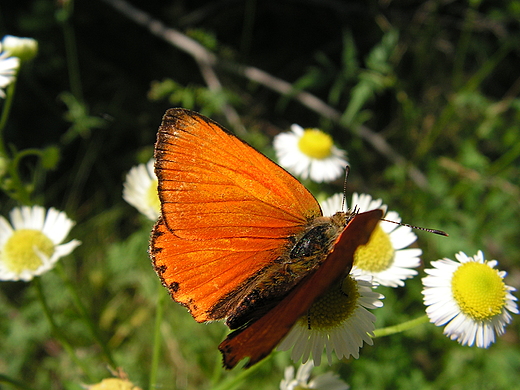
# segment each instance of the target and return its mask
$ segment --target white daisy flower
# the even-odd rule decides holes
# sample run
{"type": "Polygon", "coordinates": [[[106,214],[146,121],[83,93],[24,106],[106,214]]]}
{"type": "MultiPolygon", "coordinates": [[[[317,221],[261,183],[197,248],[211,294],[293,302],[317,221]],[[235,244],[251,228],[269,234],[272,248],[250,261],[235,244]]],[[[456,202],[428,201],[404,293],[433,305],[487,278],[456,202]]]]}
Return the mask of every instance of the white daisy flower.
{"type": "Polygon", "coordinates": [[[280,384],[280,390],[301,390],[306,389],[329,390],[348,390],[349,386],[339,378],[339,376],[331,372],[320,375],[309,381],[313,365],[311,360],[306,363],[301,365],[298,370],[295,378],[294,373],[294,366],[289,366],[285,369],[284,378],[280,384]]]}
{"type": "Polygon", "coordinates": [[[346,277],[343,282],[334,286],[326,293],[315,301],[306,315],[301,317],[282,341],[278,347],[279,350],[289,350],[292,346],[291,358],[294,362],[301,358],[303,364],[311,358],[316,366],[320,365],[323,350],[326,349],[328,364],[332,364],[332,351],[339,359],[351,357],[358,358],[360,349],[364,343],[372,345],[376,318],[368,309],[374,309],[383,305],[381,301],[384,297],[373,290],[374,284],[367,277],[355,272],[346,277]]]}
{"type": "Polygon", "coordinates": [[[156,221],[160,214],[160,203],[157,190],[158,181],[154,171],[154,159],[152,159],[146,164],[141,164],[132,168],[128,173],[124,184],[123,197],[126,201],[151,220],[156,221]]]}
{"type": "Polygon", "coordinates": [[[9,52],[2,52],[2,46],[0,43],[0,98],[4,98],[6,97],[4,89],[15,80],[16,74],[20,64],[20,60],[16,57],[12,57],[9,52]]]}
{"type": "MultiPolygon", "coordinates": [[[[415,248],[404,249],[415,241],[417,237],[409,227],[381,221],[374,230],[368,243],[359,247],[355,253],[353,269],[359,270],[361,274],[372,276],[374,281],[382,285],[392,287],[403,286],[406,279],[418,274],[413,268],[420,266],[421,249],[415,248]]],[[[353,193],[351,208],[357,207],[361,213],[380,208],[386,211],[387,207],[380,199],[372,199],[371,195],[353,193]]],[[[336,194],[321,204],[324,215],[331,215],[341,209],[343,194],[336,194]]],[[[401,220],[398,213],[394,211],[390,211],[385,214],[385,219],[398,222],[401,220]]]]}
{"type": "Polygon", "coordinates": [[[498,271],[494,267],[498,264],[496,260],[488,261],[484,259],[483,251],[479,251],[475,256],[469,257],[461,251],[454,256],[459,262],[446,258],[430,263],[435,268],[424,270],[429,276],[422,279],[423,286],[424,303],[427,307],[426,312],[431,322],[438,326],[446,325],[442,333],[464,345],[486,348],[495,341],[495,333],[499,336],[504,333],[505,325],[511,322],[512,318],[510,313],[518,314],[517,299],[510,293],[516,290],[505,284],[503,280],[506,275],[505,271],[498,271]]]}
{"type": "Polygon", "coordinates": [[[346,208],[346,202],[343,201],[344,195],[340,193],[336,193],[323,201],[320,202],[321,209],[324,216],[331,216],[340,211],[344,211],[346,208]]]}
{"type": "Polygon", "coordinates": [[[34,277],[42,274],[53,268],[56,262],[61,258],[71,253],[82,242],[74,240],[61,244],[75,223],[67,218],[66,214],[51,207],[47,212],[42,206],[24,207],[13,209],[10,214],[11,224],[0,215],[0,280],[18,281],[16,280],[29,281],[34,277]]]}
{"type": "Polygon", "coordinates": [[[292,124],[291,131],[279,134],[274,138],[273,145],[280,165],[295,175],[305,180],[309,178],[316,182],[330,182],[342,176],[346,165],[348,164],[346,158],[346,152],[334,146],[332,138],[327,134],[318,129],[303,129],[300,125],[292,124]]]}
{"type": "Polygon", "coordinates": [[[18,37],[10,35],[7,35],[3,37],[1,44],[4,51],[9,53],[10,56],[16,57],[23,61],[28,60],[32,58],[37,54],[38,50],[38,43],[35,39],[31,38],[22,37],[18,37]]]}

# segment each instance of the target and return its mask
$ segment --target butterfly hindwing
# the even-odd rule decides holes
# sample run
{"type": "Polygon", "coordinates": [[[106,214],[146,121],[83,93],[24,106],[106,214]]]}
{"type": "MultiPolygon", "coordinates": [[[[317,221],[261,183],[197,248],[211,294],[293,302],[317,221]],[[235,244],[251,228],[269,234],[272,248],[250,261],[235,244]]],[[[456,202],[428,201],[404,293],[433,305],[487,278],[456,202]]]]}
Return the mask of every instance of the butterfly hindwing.
{"type": "Polygon", "coordinates": [[[271,310],[255,322],[233,332],[220,344],[219,348],[223,355],[224,365],[228,369],[232,368],[243,358],[250,357],[246,367],[250,366],[267,356],[289,331],[294,324],[310,307],[315,300],[340,278],[345,276],[352,267],[354,252],[359,246],[367,243],[373,230],[383,215],[380,209],[359,214],[352,219],[343,232],[338,238],[332,251],[327,258],[315,272],[310,274],[285,298],[271,310]]]}

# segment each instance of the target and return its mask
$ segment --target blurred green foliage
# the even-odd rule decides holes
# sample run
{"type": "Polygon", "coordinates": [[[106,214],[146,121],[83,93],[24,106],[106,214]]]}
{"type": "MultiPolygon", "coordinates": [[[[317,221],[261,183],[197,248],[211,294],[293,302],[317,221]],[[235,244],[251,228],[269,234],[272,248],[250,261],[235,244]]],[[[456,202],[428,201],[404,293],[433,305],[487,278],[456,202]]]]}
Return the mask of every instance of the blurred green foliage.
{"type": "MultiPolygon", "coordinates": [[[[121,198],[123,177],[132,166],[151,157],[156,131],[165,110],[174,104],[199,110],[232,129],[238,129],[225,113],[234,109],[247,131],[240,136],[270,156],[269,139],[292,124],[325,129],[348,154],[351,167],[347,192],[367,192],[381,198],[408,223],[445,230],[451,238],[418,233],[425,263],[463,251],[472,256],[481,248],[488,259],[498,259],[510,285],[520,287],[520,46],[520,7],[517,1],[407,1],[356,2],[254,1],[132,1],[134,6],[201,43],[219,61],[214,70],[219,86],[212,85],[200,62],[112,6],[111,1],[25,0],[0,3],[0,33],[36,38],[40,55],[22,67],[4,136],[10,151],[33,151],[15,164],[32,202],[66,211],[77,223],[72,235],[84,244],[60,264],[64,271],[46,273],[39,282],[57,323],[88,372],[75,365],[52,332],[38,302],[36,283],[4,282],[0,285],[0,387],[74,389],[110,376],[108,359],[81,317],[81,309],[67,291],[67,282],[75,285],[85,309],[117,363],[134,383],[146,388],[149,381],[156,301],[166,294],[151,267],[146,250],[151,225],[121,198]],[[253,66],[293,85],[286,95],[246,77],[239,70],[241,65],[253,66]],[[315,95],[339,113],[339,118],[309,109],[297,99],[300,90],[315,95]],[[371,141],[359,136],[362,125],[380,138],[371,141]],[[384,153],[373,145],[383,138],[394,152],[384,153]],[[426,183],[415,180],[409,173],[412,166],[420,172],[426,183]],[[3,375],[18,382],[9,384],[3,375]]],[[[403,334],[376,339],[373,347],[363,347],[359,360],[334,363],[333,368],[355,389],[513,389],[520,381],[519,323],[517,317],[504,336],[488,350],[462,347],[444,337],[441,329],[428,324],[403,334]]],[[[278,353],[250,372],[222,371],[217,346],[226,333],[224,324],[198,325],[181,306],[168,301],[160,328],[163,342],[156,381],[162,389],[277,388],[289,361],[287,353],[278,353]]],[[[385,306],[377,311],[379,326],[393,325],[422,314],[420,279],[416,278],[400,289],[384,289],[385,306]]],[[[2,196],[2,216],[7,214],[21,198],[2,196]]],[[[332,185],[310,187],[316,192],[341,192],[342,180],[332,185]]],[[[9,196],[10,182],[3,176],[2,187],[9,196]]],[[[324,372],[330,368],[320,367],[313,372],[324,372]]]]}

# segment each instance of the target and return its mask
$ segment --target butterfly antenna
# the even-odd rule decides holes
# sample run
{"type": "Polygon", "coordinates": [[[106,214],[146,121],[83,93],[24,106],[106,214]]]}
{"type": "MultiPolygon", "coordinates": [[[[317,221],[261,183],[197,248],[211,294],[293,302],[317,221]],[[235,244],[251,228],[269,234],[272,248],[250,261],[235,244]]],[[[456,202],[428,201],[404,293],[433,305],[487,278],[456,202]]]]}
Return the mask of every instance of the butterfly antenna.
{"type": "Polygon", "coordinates": [[[383,221],[393,223],[402,226],[410,227],[410,228],[440,235],[448,237],[449,235],[445,232],[441,230],[427,228],[411,225],[404,223],[393,221],[385,219],[381,219],[381,221],[383,221]]]}
{"type": "MultiPolygon", "coordinates": [[[[383,221],[393,223],[402,226],[410,227],[410,228],[444,236],[448,237],[449,235],[445,232],[441,230],[421,227],[416,226],[394,221],[384,219],[380,219],[383,221]]],[[[346,164],[345,171],[345,177],[343,189],[342,210],[345,210],[346,196],[347,186],[347,182],[350,171],[350,166],[346,164]]],[[[360,212],[356,205],[352,210],[353,216],[360,212]]]]}
{"type": "Polygon", "coordinates": [[[346,197],[347,186],[347,182],[350,171],[350,166],[348,165],[346,165],[345,170],[345,176],[343,190],[343,196],[341,208],[342,211],[345,211],[346,197]]]}

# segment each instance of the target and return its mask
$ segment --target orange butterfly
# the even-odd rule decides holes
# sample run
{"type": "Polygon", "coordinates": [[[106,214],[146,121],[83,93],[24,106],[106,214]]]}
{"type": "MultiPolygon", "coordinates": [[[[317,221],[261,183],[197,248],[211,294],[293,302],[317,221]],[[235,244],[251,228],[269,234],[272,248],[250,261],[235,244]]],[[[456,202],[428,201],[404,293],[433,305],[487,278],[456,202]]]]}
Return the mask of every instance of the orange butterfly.
{"type": "Polygon", "coordinates": [[[219,346],[226,368],[232,368],[243,358],[249,357],[247,368],[267,356],[288,332],[294,324],[329,287],[347,275],[352,265],[354,253],[358,246],[365,244],[382,216],[382,210],[364,212],[339,212],[331,217],[323,217],[318,203],[311,193],[290,174],[217,123],[195,112],[183,109],[169,109],[164,116],[155,147],[156,170],[162,214],[152,232],[150,252],[155,270],[174,300],[186,306],[196,321],[203,322],[224,319],[232,332],[219,346]]]}

